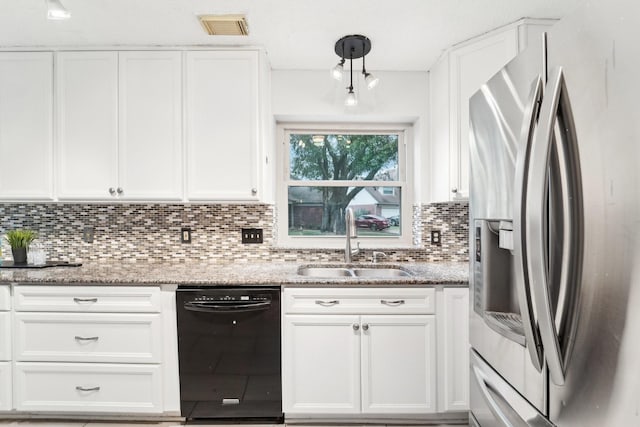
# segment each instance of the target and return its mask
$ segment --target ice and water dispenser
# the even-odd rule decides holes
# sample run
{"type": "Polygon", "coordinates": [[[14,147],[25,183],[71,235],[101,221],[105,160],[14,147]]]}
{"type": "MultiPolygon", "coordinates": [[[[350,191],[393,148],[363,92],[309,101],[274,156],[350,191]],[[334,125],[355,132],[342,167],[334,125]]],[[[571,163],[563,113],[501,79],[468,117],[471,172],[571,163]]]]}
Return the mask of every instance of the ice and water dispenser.
{"type": "Polygon", "coordinates": [[[511,221],[497,220],[474,220],[474,245],[472,253],[474,286],[473,303],[474,311],[483,317],[488,326],[510,339],[525,346],[525,341],[519,307],[515,268],[515,258],[513,254],[513,229],[511,221]]]}

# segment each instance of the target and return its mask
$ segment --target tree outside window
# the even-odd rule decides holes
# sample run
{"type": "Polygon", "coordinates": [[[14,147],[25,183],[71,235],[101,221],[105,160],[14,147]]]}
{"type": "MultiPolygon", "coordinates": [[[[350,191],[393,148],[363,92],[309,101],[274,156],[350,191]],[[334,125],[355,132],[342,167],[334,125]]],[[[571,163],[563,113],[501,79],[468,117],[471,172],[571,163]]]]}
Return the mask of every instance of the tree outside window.
{"type": "Polygon", "coordinates": [[[401,196],[405,182],[400,179],[399,147],[401,139],[401,132],[352,133],[344,132],[287,132],[288,148],[287,198],[288,236],[333,236],[345,234],[344,210],[349,206],[354,209],[359,236],[400,236],[401,196]]]}

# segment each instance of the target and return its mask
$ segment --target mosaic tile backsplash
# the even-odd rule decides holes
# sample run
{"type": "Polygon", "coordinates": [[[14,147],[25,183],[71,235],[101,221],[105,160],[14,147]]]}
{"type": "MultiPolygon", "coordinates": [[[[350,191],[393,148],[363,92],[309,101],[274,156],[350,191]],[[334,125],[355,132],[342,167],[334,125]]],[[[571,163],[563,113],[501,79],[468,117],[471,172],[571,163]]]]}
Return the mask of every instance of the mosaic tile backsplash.
{"type": "MultiPolygon", "coordinates": [[[[232,262],[258,262],[281,261],[312,262],[340,262],[343,258],[343,251],[326,249],[287,249],[274,247],[274,208],[270,204],[209,204],[205,205],[175,204],[104,204],[0,203],[0,234],[10,229],[29,228],[37,232],[50,260],[85,261],[111,261],[232,262]],[[264,228],[264,244],[241,244],[241,228],[264,228]],[[192,244],[180,244],[180,229],[188,226],[192,231],[192,244]],[[83,242],[82,237],[84,227],[94,227],[94,243],[83,242]]],[[[420,205],[414,208],[413,220],[414,248],[397,250],[384,249],[386,262],[422,262],[455,261],[466,262],[468,258],[468,202],[452,202],[420,205]],[[441,231],[441,246],[430,244],[430,232],[433,228],[441,231]]],[[[3,238],[2,246],[3,258],[10,259],[10,249],[3,238]]],[[[368,260],[371,250],[355,257],[354,261],[368,260]]]]}

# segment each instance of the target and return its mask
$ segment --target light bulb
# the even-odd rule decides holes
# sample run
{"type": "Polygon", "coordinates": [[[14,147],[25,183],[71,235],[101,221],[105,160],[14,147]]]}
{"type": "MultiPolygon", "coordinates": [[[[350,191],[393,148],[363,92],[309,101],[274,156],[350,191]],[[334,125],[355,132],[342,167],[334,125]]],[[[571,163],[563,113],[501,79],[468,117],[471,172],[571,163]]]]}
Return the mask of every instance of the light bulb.
{"type": "Polygon", "coordinates": [[[351,107],[357,105],[357,99],[353,91],[351,90],[350,90],[345,99],[345,106],[351,107]]]}
{"type": "Polygon", "coordinates": [[[62,20],[70,18],[71,16],[70,12],[65,8],[59,0],[47,0],[48,9],[47,16],[48,20],[62,20]]]}
{"type": "Polygon", "coordinates": [[[338,63],[331,71],[331,74],[334,79],[340,81],[343,79],[343,75],[344,69],[342,63],[338,63]]]}
{"type": "Polygon", "coordinates": [[[369,73],[365,73],[365,82],[368,89],[370,90],[377,86],[379,82],[379,78],[378,78],[373,75],[369,73]]]}

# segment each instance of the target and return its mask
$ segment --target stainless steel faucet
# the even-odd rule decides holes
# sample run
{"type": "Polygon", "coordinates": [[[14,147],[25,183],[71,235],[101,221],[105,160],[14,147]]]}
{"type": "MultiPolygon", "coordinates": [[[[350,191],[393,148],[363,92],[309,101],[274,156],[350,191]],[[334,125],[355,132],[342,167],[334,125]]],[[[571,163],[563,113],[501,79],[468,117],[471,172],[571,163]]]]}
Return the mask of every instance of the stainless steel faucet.
{"type": "Polygon", "coordinates": [[[377,263],[377,257],[385,257],[387,256],[386,253],[379,251],[373,251],[372,256],[372,263],[377,263]]]}
{"type": "Polygon", "coordinates": [[[345,263],[350,263],[352,260],[352,256],[356,255],[360,252],[359,241],[355,250],[351,248],[351,238],[357,238],[357,232],[355,224],[355,219],[353,209],[348,206],[345,210],[346,238],[345,255],[345,263]]]}

